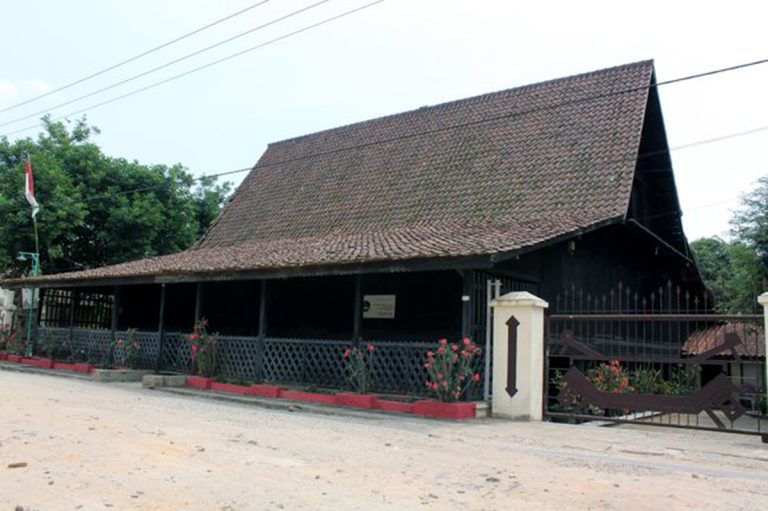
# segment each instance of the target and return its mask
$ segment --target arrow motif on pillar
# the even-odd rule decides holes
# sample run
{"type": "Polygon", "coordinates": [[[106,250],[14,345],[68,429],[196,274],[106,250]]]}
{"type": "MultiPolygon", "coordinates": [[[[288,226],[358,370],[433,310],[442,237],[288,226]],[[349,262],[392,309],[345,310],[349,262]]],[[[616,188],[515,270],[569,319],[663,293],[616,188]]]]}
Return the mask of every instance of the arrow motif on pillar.
{"type": "Polygon", "coordinates": [[[508,330],[508,356],[507,379],[506,391],[511,398],[519,391],[516,384],[516,370],[517,348],[517,330],[520,322],[512,315],[506,323],[508,330]]]}

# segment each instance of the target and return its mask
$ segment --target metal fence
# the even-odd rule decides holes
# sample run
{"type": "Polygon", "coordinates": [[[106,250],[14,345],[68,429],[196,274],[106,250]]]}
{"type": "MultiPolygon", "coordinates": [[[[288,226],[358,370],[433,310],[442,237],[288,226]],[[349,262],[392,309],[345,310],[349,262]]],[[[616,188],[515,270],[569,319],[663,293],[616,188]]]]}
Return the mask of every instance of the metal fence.
{"type": "Polygon", "coordinates": [[[550,419],[573,421],[601,420],[615,422],[628,422],[767,435],[768,424],[760,407],[760,397],[766,395],[765,381],[746,382],[736,368],[741,361],[765,359],[765,335],[762,315],[666,314],[581,314],[577,315],[550,315],[547,326],[547,381],[545,413],[550,419]]]}

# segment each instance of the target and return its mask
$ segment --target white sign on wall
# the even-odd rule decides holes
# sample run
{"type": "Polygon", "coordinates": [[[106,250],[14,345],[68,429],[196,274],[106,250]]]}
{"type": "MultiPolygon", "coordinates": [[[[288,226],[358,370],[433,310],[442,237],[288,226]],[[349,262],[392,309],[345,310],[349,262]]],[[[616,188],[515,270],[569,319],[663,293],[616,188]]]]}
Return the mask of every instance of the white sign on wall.
{"type": "Polygon", "coordinates": [[[380,319],[391,319],[395,318],[396,295],[363,295],[363,318],[380,319]]]}

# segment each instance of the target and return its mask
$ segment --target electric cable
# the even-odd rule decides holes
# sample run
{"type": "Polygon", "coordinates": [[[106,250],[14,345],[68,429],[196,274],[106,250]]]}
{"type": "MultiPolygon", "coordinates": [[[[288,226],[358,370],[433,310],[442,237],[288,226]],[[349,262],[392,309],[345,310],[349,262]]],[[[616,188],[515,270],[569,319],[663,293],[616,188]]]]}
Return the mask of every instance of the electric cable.
{"type": "Polygon", "coordinates": [[[130,63],[190,37],[230,19],[245,13],[270,1],[268,0],[263,0],[234,13],[219,19],[204,26],[150,49],[96,72],[28,100],[0,109],[0,113],[18,108],[67,89],[130,63]]]}

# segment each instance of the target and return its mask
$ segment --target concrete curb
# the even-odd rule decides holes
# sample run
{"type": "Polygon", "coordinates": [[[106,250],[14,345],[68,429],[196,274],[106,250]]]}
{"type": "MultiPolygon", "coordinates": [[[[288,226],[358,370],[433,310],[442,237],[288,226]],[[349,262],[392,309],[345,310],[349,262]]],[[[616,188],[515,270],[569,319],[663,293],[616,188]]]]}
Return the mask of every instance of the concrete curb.
{"type": "Polygon", "coordinates": [[[22,364],[0,362],[0,370],[21,373],[44,375],[65,378],[82,380],[87,381],[93,381],[91,377],[87,374],[69,371],[63,371],[51,369],[44,369],[22,364]]]}
{"type": "MultiPolygon", "coordinates": [[[[280,410],[292,412],[304,412],[330,416],[361,418],[371,420],[376,420],[390,418],[425,420],[431,421],[435,420],[409,414],[403,414],[388,412],[379,412],[375,410],[346,408],[329,405],[315,404],[303,402],[247,396],[207,390],[197,390],[181,387],[163,387],[154,389],[163,392],[182,396],[251,405],[272,410],[280,410]]],[[[445,421],[455,423],[458,421],[445,421]]],[[[466,421],[471,423],[476,421],[466,421]]]]}

